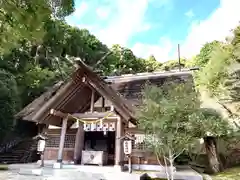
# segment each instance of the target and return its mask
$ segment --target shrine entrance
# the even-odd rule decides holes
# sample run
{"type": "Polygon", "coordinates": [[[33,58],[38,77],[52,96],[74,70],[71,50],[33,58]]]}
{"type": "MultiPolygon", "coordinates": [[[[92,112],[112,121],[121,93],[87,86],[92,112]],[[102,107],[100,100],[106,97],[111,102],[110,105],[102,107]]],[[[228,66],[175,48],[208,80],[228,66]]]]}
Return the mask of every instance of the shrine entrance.
{"type": "Polygon", "coordinates": [[[106,156],[106,160],[104,165],[114,165],[115,151],[115,131],[105,131],[107,132],[99,131],[90,131],[84,133],[84,149],[82,150],[87,151],[104,152],[105,156],[106,156]]]}

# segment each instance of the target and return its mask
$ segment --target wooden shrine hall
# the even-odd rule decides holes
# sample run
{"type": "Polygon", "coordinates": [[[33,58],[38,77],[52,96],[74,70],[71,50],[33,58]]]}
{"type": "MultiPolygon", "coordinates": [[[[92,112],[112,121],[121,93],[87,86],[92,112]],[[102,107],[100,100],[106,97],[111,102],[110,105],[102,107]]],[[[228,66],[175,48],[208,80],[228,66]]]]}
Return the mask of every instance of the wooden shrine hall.
{"type": "Polygon", "coordinates": [[[124,164],[125,158],[123,151],[123,142],[122,137],[129,136],[134,137],[133,152],[135,152],[136,158],[133,157],[133,163],[148,164],[158,164],[155,156],[145,150],[144,145],[144,133],[136,128],[135,109],[141,101],[141,95],[142,87],[148,82],[160,86],[168,79],[174,79],[179,81],[192,79],[192,74],[190,71],[174,72],[144,73],[132,75],[127,75],[103,78],[92,71],[91,68],[80,61],[77,69],[72,76],[67,82],[60,82],[56,84],[50,89],[32,102],[15,116],[19,119],[36,122],[40,126],[44,125],[40,133],[46,134],[47,138],[46,147],[44,153],[44,160],[53,160],[59,163],[66,162],[73,162],[77,164],[113,165],[120,167],[124,164]]]}

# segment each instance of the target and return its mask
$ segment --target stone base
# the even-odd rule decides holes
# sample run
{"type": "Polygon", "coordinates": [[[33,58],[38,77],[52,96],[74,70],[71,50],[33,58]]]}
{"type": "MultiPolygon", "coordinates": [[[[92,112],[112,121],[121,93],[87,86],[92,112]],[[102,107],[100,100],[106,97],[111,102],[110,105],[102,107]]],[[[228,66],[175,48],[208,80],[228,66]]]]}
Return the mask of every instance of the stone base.
{"type": "Polygon", "coordinates": [[[62,167],[62,162],[57,162],[53,164],[53,169],[61,169],[62,167]]]}
{"type": "MultiPolygon", "coordinates": [[[[149,171],[156,171],[165,172],[166,170],[170,172],[171,168],[173,168],[173,172],[176,172],[176,167],[172,167],[168,166],[167,167],[163,167],[159,165],[142,164],[141,164],[132,164],[132,169],[134,170],[149,171]]],[[[128,170],[128,164],[124,164],[124,168],[125,166],[128,170]]]]}
{"type": "Polygon", "coordinates": [[[123,170],[123,166],[118,165],[114,165],[114,169],[119,172],[122,172],[123,170]]]}
{"type": "Polygon", "coordinates": [[[19,170],[19,174],[24,175],[31,175],[42,176],[43,172],[42,173],[42,169],[30,169],[22,168],[19,170]]]}

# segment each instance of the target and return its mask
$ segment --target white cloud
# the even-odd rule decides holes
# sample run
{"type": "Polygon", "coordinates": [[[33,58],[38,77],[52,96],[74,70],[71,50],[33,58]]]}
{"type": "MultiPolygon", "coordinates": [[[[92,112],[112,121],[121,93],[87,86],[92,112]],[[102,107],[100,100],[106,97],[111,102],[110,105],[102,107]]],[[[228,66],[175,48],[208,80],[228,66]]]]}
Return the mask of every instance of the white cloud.
{"type": "Polygon", "coordinates": [[[145,21],[145,17],[147,9],[148,9],[149,3],[154,3],[159,8],[168,5],[168,3],[172,1],[170,0],[164,0],[160,1],[156,0],[114,0],[116,1],[111,1],[112,3],[112,12],[115,12],[110,16],[112,16],[110,21],[106,27],[95,33],[100,40],[110,46],[114,44],[119,44],[123,46],[126,46],[129,39],[136,33],[149,30],[151,27],[151,25],[145,21]]]}
{"type": "Polygon", "coordinates": [[[147,58],[151,55],[154,55],[157,61],[163,62],[169,60],[169,59],[171,56],[170,54],[173,48],[172,42],[167,38],[161,38],[158,44],[154,45],[150,44],[136,43],[132,48],[133,51],[135,55],[136,55],[139,57],[147,58]]]}
{"type": "Polygon", "coordinates": [[[190,18],[193,18],[195,15],[193,11],[191,10],[190,10],[186,12],[185,15],[186,16],[190,18]]]}
{"type": "Polygon", "coordinates": [[[77,7],[75,12],[72,14],[73,20],[67,19],[68,23],[74,26],[81,28],[86,27],[91,28],[90,31],[95,35],[104,43],[110,46],[114,44],[119,44],[125,47],[130,38],[135,34],[141,32],[146,31],[150,29],[152,25],[146,22],[145,18],[146,12],[150,3],[154,3],[154,7],[155,6],[159,8],[166,7],[170,6],[172,0],[160,0],[162,1],[154,0],[116,0],[114,1],[106,0],[103,2],[107,4],[103,5],[97,2],[97,4],[93,3],[88,3],[82,2],[79,7],[77,7]],[[104,27],[101,23],[97,22],[95,24],[91,24],[87,26],[81,23],[81,18],[87,18],[86,13],[90,13],[93,8],[96,12],[96,14],[100,19],[105,20],[104,27]],[[77,17],[78,21],[75,21],[77,17]]]}
{"type": "Polygon", "coordinates": [[[108,45],[117,44],[119,44],[125,46],[130,37],[137,31],[141,28],[144,21],[144,16],[146,12],[148,5],[148,0],[117,0],[115,5],[116,11],[114,16],[110,22],[106,27],[106,28],[102,29],[98,35],[100,39],[101,40],[108,45]]]}
{"type": "Polygon", "coordinates": [[[111,12],[109,7],[105,6],[104,7],[100,7],[96,9],[96,13],[99,18],[102,19],[107,19],[109,17],[110,13],[111,12]]]}
{"type": "Polygon", "coordinates": [[[80,19],[81,18],[83,17],[88,10],[89,7],[87,3],[83,1],[83,2],[80,3],[80,5],[76,7],[76,9],[72,15],[73,16],[80,19]]]}
{"type": "Polygon", "coordinates": [[[220,5],[207,19],[202,21],[198,22],[197,21],[193,22],[188,35],[185,41],[182,45],[181,50],[183,56],[187,57],[191,57],[199,53],[199,52],[201,48],[205,43],[210,42],[214,40],[224,41],[226,37],[230,35],[230,30],[234,29],[238,24],[240,20],[240,13],[239,9],[240,5],[240,0],[221,0],[220,5]]]}
{"type": "MultiPolygon", "coordinates": [[[[190,58],[198,54],[201,48],[205,43],[210,42],[215,40],[224,41],[226,37],[231,35],[230,31],[236,27],[239,23],[240,19],[240,13],[239,9],[240,5],[240,0],[221,0],[220,6],[213,12],[209,16],[206,20],[198,21],[193,21],[189,30],[188,36],[185,40],[181,45],[181,56],[183,57],[190,58]]],[[[176,49],[169,39],[168,45],[161,43],[153,45],[147,44],[137,43],[133,46],[133,50],[138,56],[143,57],[147,57],[152,54],[156,57],[158,61],[165,61],[171,59],[177,58],[177,48],[176,49]],[[171,54],[172,52],[176,52],[172,56],[171,54]]]]}

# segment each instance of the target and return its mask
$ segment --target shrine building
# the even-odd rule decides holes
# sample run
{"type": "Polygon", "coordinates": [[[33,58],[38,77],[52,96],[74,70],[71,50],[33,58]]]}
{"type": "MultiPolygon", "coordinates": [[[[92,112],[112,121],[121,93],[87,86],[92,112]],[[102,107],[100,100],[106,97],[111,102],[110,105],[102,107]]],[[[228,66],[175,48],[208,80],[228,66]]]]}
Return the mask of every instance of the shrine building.
{"type": "Polygon", "coordinates": [[[154,165],[159,163],[152,152],[147,151],[144,145],[144,133],[137,128],[137,120],[135,117],[135,110],[141,104],[142,90],[147,82],[160,87],[165,82],[172,79],[178,83],[188,80],[193,82],[192,74],[189,70],[162,72],[133,74],[127,75],[107,77],[101,77],[83,62],[78,62],[79,67],[68,81],[55,84],[52,88],[28,105],[15,116],[21,119],[37,123],[41,129],[39,133],[45,134],[47,138],[44,156],[44,161],[54,161],[60,163],[88,164],[105,165],[110,165],[118,167],[122,167],[126,162],[126,157],[123,151],[123,137],[133,137],[132,164],[147,164],[154,165]]]}

